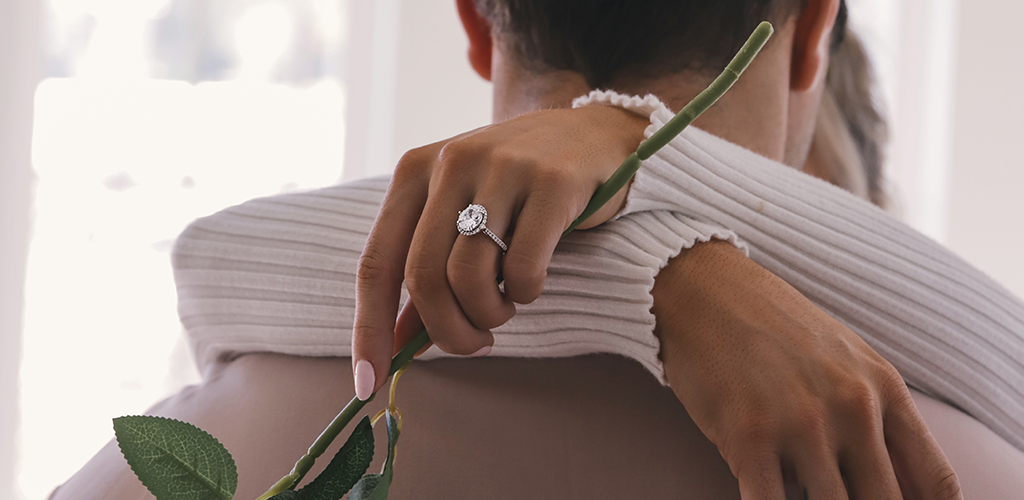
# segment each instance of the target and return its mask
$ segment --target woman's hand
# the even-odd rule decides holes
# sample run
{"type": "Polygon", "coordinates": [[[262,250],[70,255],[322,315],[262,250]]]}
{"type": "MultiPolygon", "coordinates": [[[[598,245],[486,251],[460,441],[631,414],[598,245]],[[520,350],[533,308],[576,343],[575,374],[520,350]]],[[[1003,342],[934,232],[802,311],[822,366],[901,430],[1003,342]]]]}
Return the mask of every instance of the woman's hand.
{"type": "MultiPolygon", "coordinates": [[[[584,209],[592,194],[638,146],[649,121],[619,108],[589,106],[578,109],[535,112],[408,152],[400,160],[358,265],[356,311],[353,334],[353,359],[357,397],[365,399],[385,382],[392,355],[425,325],[434,343],[447,353],[486,355],[494,341],[490,330],[507,322],[515,313],[515,303],[530,303],[541,294],[548,264],[561,234],[584,209]],[[456,227],[457,215],[471,203],[483,205],[488,211],[486,226],[509,246],[507,255],[487,235],[460,236],[456,227]],[[412,299],[395,322],[403,279],[412,299]],[[504,293],[496,286],[499,269],[504,277],[504,293]]],[[[625,189],[582,227],[591,227],[611,218],[623,205],[625,189]]]]}
{"type": "Polygon", "coordinates": [[[812,304],[784,281],[761,268],[727,243],[713,242],[695,247],[673,260],[656,278],[654,308],[666,374],[674,391],[702,432],[716,445],[739,482],[743,500],[784,498],[784,484],[797,485],[800,498],[819,499],[947,499],[962,498],[954,471],[924,423],[899,373],[852,331],[812,304]]]}

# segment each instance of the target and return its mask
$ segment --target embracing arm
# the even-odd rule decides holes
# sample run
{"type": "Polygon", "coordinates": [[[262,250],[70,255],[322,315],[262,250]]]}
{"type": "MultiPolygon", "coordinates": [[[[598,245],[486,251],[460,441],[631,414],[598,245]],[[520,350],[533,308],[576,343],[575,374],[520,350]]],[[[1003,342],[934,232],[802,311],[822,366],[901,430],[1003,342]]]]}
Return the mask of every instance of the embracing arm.
{"type": "Polygon", "coordinates": [[[652,292],[666,379],[694,422],[717,447],[738,480],[743,499],[782,498],[785,481],[803,490],[803,498],[847,498],[841,493],[848,490],[851,498],[896,498],[961,499],[957,477],[915,405],[898,371],[849,329],[812,304],[796,290],[725,242],[711,242],[697,245],[674,258],[659,274],[652,292]]]}
{"type": "MultiPolygon", "coordinates": [[[[750,257],[851,329],[898,369],[908,383],[964,409],[1018,448],[1024,449],[1024,318],[1024,304],[992,280],[933,241],[856,196],[692,127],[644,164],[634,180],[622,215],[649,210],[671,210],[732,230],[748,245],[750,257]]],[[[648,136],[673,115],[654,98],[621,98],[608,93],[593,93],[588,100],[620,105],[652,116],[648,136]]]]}

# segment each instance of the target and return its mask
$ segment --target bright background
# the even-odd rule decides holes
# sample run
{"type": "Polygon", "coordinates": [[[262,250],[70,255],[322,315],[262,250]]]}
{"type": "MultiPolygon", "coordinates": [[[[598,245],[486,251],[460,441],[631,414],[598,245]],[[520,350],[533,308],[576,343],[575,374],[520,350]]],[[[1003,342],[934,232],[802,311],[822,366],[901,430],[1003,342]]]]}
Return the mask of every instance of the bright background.
{"type": "MultiPolygon", "coordinates": [[[[6,0],[0,3],[0,286],[0,498],[40,500],[75,471],[112,436],[110,418],[138,412],[198,378],[180,333],[168,256],[174,238],[190,220],[246,199],[388,172],[404,151],[487,123],[490,117],[489,86],[470,71],[453,0],[6,0]]],[[[1024,296],[1024,265],[1017,256],[1024,240],[1023,102],[1018,83],[1024,80],[1015,23],[1024,16],[1024,4],[1007,0],[849,0],[854,24],[869,45],[881,76],[880,94],[889,105],[893,131],[889,173],[901,217],[966,258],[1020,296],[1024,296]]]]}

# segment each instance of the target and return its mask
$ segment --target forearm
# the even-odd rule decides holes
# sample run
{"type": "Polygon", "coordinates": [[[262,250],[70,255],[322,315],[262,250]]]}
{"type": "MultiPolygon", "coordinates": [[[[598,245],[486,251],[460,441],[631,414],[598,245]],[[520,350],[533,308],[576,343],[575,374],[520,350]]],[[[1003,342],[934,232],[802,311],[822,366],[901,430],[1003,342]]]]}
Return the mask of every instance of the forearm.
{"type": "Polygon", "coordinates": [[[685,339],[694,333],[694,325],[688,319],[710,299],[707,295],[712,283],[721,282],[725,269],[735,269],[745,267],[748,263],[753,264],[742,252],[727,242],[716,240],[705,243],[698,244],[674,257],[657,275],[652,292],[654,303],[652,310],[658,322],[655,332],[661,343],[661,355],[664,360],[672,357],[674,352],[681,348],[685,349],[685,339]]]}
{"type": "MultiPolygon", "coordinates": [[[[960,406],[1024,451],[1024,371],[1024,303],[946,249],[861,198],[692,127],[647,161],[637,174],[620,217],[639,212],[668,210],[733,231],[748,246],[750,257],[864,338],[870,345],[898,368],[910,384],[960,406]]],[[[597,91],[574,104],[599,103],[617,105],[651,117],[651,125],[645,133],[649,137],[673,115],[652,95],[641,99],[597,91]]]]}
{"type": "Polygon", "coordinates": [[[1024,448],[1024,373],[1024,307],[1019,300],[945,249],[859,198],[795,171],[742,150],[723,149],[735,156],[711,155],[708,150],[723,151],[712,137],[696,132],[674,142],[659,158],[653,158],[647,177],[637,177],[633,190],[670,193],[679,211],[733,230],[749,245],[751,258],[795,287],[812,301],[851,328],[898,368],[910,384],[962,407],[1020,448],[1024,448]]]}
{"type": "Polygon", "coordinates": [[[712,350],[699,349],[696,336],[702,335],[702,327],[697,320],[700,310],[709,306],[713,298],[710,292],[715,284],[721,284],[725,269],[736,269],[752,262],[740,251],[732,245],[722,241],[712,241],[698,244],[675,257],[658,273],[651,293],[654,300],[652,309],[657,321],[655,332],[660,342],[660,355],[666,380],[681,401],[685,401],[686,391],[687,366],[692,362],[692,356],[730,355],[722,349],[712,350]]]}

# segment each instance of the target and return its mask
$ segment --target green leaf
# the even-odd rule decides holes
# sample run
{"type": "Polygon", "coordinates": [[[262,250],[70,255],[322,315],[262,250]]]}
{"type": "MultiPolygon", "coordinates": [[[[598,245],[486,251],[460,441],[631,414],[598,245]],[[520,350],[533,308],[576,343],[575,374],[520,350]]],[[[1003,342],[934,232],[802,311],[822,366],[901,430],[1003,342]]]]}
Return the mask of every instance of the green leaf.
{"type": "Polygon", "coordinates": [[[235,464],[230,454],[219,441],[206,432],[188,423],[162,417],[146,416],[127,416],[114,419],[114,430],[120,449],[134,473],[158,500],[204,500],[211,499],[230,500],[237,487],[237,473],[235,464]]]}
{"type": "Polygon", "coordinates": [[[268,500],[298,500],[301,498],[298,492],[291,490],[285,490],[273,496],[268,500]]]}
{"type": "Polygon", "coordinates": [[[320,475],[300,490],[295,498],[299,500],[338,500],[350,490],[367,470],[372,460],[374,449],[374,442],[371,423],[369,417],[364,417],[356,427],[346,443],[342,447],[320,475]]]}
{"type": "Polygon", "coordinates": [[[349,500],[386,500],[393,477],[393,468],[396,447],[400,432],[398,428],[398,422],[389,409],[386,414],[389,448],[388,455],[381,474],[369,474],[363,477],[353,488],[349,496],[349,500]]]}

